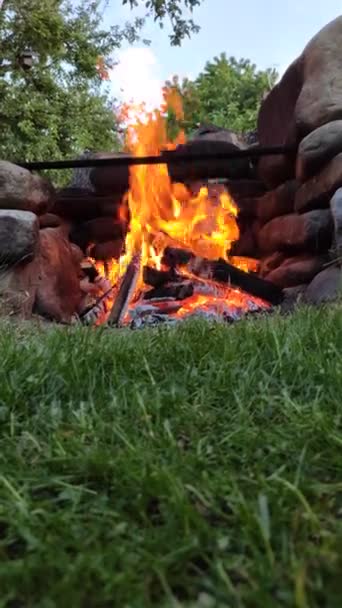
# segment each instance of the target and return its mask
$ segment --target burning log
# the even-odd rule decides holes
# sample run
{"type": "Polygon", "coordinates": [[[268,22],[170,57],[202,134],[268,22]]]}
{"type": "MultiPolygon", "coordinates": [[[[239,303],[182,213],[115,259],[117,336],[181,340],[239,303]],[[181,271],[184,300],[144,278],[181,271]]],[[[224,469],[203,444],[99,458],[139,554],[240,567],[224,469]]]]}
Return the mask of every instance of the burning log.
{"type": "Polygon", "coordinates": [[[143,267],[143,280],[146,285],[150,285],[151,287],[158,288],[166,283],[175,282],[181,279],[173,267],[165,271],[160,270],[147,266],[143,267]]]}
{"type": "Polygon", "coordinates": [[[173,298],[180,301],[192,296],[194,292],[194,287],[191,281],[187,280],[179,283],[175,283],[160,285],[149,291],[144,294],[144,299],[149,300],[159,298],[173,298]]]}
{"type": "Polygon", "coordinates": [[[189,250],[169,246],[164,249],[162,260],[162,264],[163,264],[171,268],[174,268],[178,266],[183,266],[187,264],[191,259],[193,255],[189,250]]]}
{"type": "Polygon", "coordinates": [[[141,266],[141,253],[133,255],[131,262],[128,265],[125,273],[121,281],[110,315],[108,321],[108,325],[113,325],[120,326],[121,322],[125,315],[134,293],[137,283],[141,266]]]}
{"type": "Polygon", "coordinates": [[[254,273],[249,273],[245,272],[223,260],[211,261],[194,255],[186,267],[189,272],[199,277],[209,279],[238,288],[253,296],[260,298],[268,302],[273,305],[277,305],[281,303],[283,299],[283,292],[280,288],[269,281],[261,278],[254,273]]]}
{"type": "Polygon", "coordinates": [[[94,325],[102,319],[107,313],[109,309],[109,304],[113,297],[114,287],[112,287],[98,299],[92,307],[87,309],[81,314],[79,318],[82,324],[89,325],[94,325]]]}

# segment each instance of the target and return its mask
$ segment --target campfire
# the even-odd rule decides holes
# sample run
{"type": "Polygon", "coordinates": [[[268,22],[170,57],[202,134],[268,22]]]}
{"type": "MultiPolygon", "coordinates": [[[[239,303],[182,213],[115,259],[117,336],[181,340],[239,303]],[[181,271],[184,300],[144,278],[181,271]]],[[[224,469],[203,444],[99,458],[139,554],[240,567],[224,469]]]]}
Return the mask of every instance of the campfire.
{"type": "MultiPolygon", "coordinates": [[[[107,289],[93,306],[82,315],[83,322],[99,324],[106,322],[134,327],[163,322],[173,323],[180,319],[197,316],[232,321],[250,313],[268,310],[271,304],[279,302],[279,289],[257,277],[258,262],[253,258],[230,256],[232,244],[239,239],[239,230],[237,222],[238,208],[230,193],[224,187],[213,189],[210,184],[200,186],[197,192],[191,192],[183,183],[172,183],[166,164],[131,166],[130,171],[130,188],[124,199],[120,221],[128,227],[124,248],[120,257],[103,263],[93,261],[100,275],[107,279],[107,289]]],[[[174,149],[186,141],[182,130],[173,141],[168,141],[166,112],[172,112],[178,121],[182,121],[183,115],[180,100],[174,91],[165,91],[165,105],[159,110],[136,118],[128,127],[127,147],[130,153],[137,156],[159,155],[162,151],[174,149]]]]}

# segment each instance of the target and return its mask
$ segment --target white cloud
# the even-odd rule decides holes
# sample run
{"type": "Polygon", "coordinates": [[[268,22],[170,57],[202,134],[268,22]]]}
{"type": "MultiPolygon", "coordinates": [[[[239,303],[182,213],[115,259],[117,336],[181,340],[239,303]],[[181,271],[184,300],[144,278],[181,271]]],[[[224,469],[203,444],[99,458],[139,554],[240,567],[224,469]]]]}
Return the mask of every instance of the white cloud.
{"type": "Polygon", "coordinates": [[[118,58],[119,64],[111,71],[111,80],[114,94],[122,101],[128,103],[140,104],[145,102],[147,109],[151,110],[159,107],[162,101],[162,90],[163,82],[160,76],[160,65],[157,58],[150,48],[143,48],[133,47],[120,52],[118,58]]]}

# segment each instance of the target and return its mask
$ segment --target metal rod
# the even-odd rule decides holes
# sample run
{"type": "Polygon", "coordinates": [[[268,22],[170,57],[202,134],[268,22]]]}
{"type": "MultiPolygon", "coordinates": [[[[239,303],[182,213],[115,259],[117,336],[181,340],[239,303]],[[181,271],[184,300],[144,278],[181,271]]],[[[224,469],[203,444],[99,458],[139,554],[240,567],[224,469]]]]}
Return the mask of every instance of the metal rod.
{"type": "Polygon", "coordinates": [[[85,168],[127,166],[165,164],[170,165],[188,163],[194,163],[198,161],[220,161],[247,158],[256,158],[264,156],[277,155],[287,155],[295,152],[295,148],[288,146],[279,145],[275,146],[257,146],[244,149],[239,149],[228,152],[223,152],[195,154],[165,151],[160,156],[139,156],[137,157],[124,155],[113,158],[92,158],[70,160],[48,161],[18,162],[16,164],[31,171],[36,170],[85,168]]]}

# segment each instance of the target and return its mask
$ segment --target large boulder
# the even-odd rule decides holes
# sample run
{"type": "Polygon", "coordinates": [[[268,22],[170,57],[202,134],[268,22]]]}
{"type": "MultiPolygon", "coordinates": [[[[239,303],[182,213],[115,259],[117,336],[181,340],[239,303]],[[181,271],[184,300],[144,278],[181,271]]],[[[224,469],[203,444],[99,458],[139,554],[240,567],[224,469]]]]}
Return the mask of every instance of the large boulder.
{"type": "MultiPolygon", "coordinates": [[[[342,15],[330,23],[319,32],[308,44],[301,55],[290,67],[262,104],[258,119],[258,137],[261,145],[271,145],[284,144],[295,145],[308,134],[322,125],[342,118],[342,56],[341,52],[342,30],[342,15]]],[[[259,164],[259,175],[270,187],[274,187],[293,175],[295,167],[294,157],[277,156],[263,158],[259,164]]]]}
{"type": "MultiPolygon", "coordinates": [[[[258,117],[258,137],[260,145],[266,146],[279,145],[293,145],[296,141],[295,120],[294,116],[296,103],[302,86],[302,60],[298,60],[291,64],[280,81],[267,96],[261,105],[258,117]]],[[[258,165],[258,172],[259,176],[269,188],[273,188],[285,181],[294,177],[295,173],[295,157],[287,157],[283,155],[267,156],[260,159],[258,165]]]]}
{"type": "Polygon", "coordinates": [[[295,197],[295,210],[300,213],[319,208],[328,207],[330,199],[336,190],[342,186],[342,152],[336,156],[316,175],[301,185],[297,191],[295,197]]]}
{"type": "Polygon", "coordinates": [[[310,133],[301,141],[298,149],[296,165],[296,176],[299,181],[305,181],[316,173],[336,155],[342,152],[342,120],[336,120],[323,125],[310,133]]]}
{"type": "Polygon", "coordinates": [[[7,210],[0,209],[0,265],[9,265],[32,260],[36,254],[39,242],[38,236],[39,234],[39,222],[37,216],[31,212],[27,211],[7,210]]]}
{"type": "Polygon", "coordinates": [[[51,320],[67,323],[71,321],[73,315],[78,312],[82,297],[80,286],[80,263],[74,250],[60,228],[46,228],[40,232],[39,278],[35,302],[35,312],[51,320]]]}
{"type": "Polygon", "coordinates": [[[314,252],[327,250],[331,243],[333,231],[333,222],[330,210],[316,210],[301,215],[291,214],[278,217],[265,224],[261,229],[258,236],[258,243],[260,250],[264,253],[271,253],[275,251],[307,251],[314,252]]]}
{"type": "Polygon", "coordinates": [[[103,243],[108,241],[120,239],[124,240],[126,227],[122,222],[110,217],[99,217],[95,219],[76,226],[72,231],[70,236],[70,240],[79,246],[85,252],[90,245],[98,243],[103,243]]]}
{"type": "Polygon", "coordinates": [[[39,215],[48,211],[53,201],[54,195],[54,191],[53,187],[48,180],[42,178],[21,167],[6,161],[0,161],[0,209],[15,209],[25,211],[30,211],[39,215]]]}

